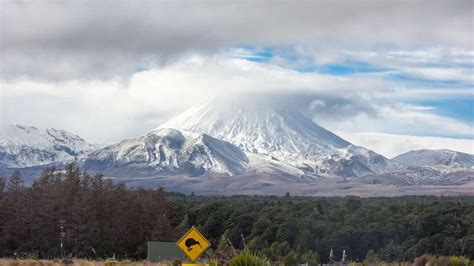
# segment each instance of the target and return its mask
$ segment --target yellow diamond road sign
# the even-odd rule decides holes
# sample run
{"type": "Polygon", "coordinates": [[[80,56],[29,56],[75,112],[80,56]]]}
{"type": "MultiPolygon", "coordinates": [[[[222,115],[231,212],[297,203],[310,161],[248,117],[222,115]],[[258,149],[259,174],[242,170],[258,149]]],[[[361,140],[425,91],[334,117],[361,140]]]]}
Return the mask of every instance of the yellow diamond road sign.
{"type": "Polygon", "coordinates": [[[193,226],[179,241],[178,239],[177,245],[189,258],[192,261],[196,260],[199,256],[203,254],[210,246],[210,244],[206,238],[193,226]]]}

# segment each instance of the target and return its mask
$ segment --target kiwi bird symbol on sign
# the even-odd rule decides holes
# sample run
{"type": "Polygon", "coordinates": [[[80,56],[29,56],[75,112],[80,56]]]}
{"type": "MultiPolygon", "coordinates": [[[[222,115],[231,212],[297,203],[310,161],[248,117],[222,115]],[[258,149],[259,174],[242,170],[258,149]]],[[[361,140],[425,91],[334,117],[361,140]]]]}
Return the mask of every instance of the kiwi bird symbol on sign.
{"type": "Polygon", "coordinates": [[[182,238],[177,242],[177,245],[190,260],[193,261],[203,254],[210,246],[209,241],[193,226],[188,232],[184,234],[182,238]]]}
{"type": "Polygon", "coordinates": [[[202,249],[202,247],[199,242],[200,241],[197,241],[193,238],[188,238],[185,242],[186,248],[187,246],[188,251],[191,251],[192,250],[192,246],[197,245],[202,249]]]}

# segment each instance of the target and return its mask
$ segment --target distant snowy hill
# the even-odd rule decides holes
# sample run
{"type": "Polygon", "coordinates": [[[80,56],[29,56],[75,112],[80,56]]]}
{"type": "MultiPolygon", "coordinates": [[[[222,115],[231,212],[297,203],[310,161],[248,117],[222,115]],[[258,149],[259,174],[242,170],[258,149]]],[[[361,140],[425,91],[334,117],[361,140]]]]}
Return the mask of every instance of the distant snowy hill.
{"type": "Polygon", "coordinates": [[[400,186],[423,185],[460,185],[465,183],[474,181],[474,169],[464,168],[449,168],[427,167],[411,166],[404,169],[392,172],[365,176],[359,178],[355,180],[364,184],[372,184],[393,185],[400,186]]]}
{"type": "Polygon", "coordinates": [[[240,149],[229,143],[216,139],[205,134],[193,133],[173,129],[161,128],[153,131],[141,137],[123,141],[96,151],[89,155],[84,164],[86,170],[98,171],[105,174],[122,177],[127,175],[138,176],[148,176],[164,174],[195,176],[203,175],[207,173],[234,175],[243,174],[248,164],[248,158],[240,149]]]}
{"type": "Polygon", "coordinates": [[[0,129],[0,168],[19,168],[39,166],[57,162],[69,161],[77,159],[94,149],[94,146],[88,143],[78,136],[66,131],[54,129],[50,129],[42,130],[35,127],[18,125],[10,125],[0,129]]]}
{"type": "Polygon", "coordinates": [[[361,177],[357,180],[366,184],[377,184],[402,186],[419,185],[459,185],[474,181],[474,155],[448,150],[415,150],[399,155],[391,160],[406,166],[404,169],[400,169],[396,171],[361,177]]]}
{"type": "Polygon", "coordinates": [[[465,153],[448,150],[430,150],[424,149],[422,150],[416,150],[401,154],[393,158],[392,160],[402,164],[413,166],[453,166],[474,167],[474,155],[465,153]]]}

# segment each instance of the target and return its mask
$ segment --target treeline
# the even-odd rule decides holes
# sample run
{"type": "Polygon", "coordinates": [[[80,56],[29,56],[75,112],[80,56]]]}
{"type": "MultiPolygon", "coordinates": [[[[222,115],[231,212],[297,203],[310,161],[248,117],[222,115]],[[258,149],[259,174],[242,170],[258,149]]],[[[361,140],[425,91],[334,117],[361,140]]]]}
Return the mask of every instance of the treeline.
{"type": "Polygon", "coordinates": [[[48,258],[61,256],[61,225],[64,225],[64,255],[82,258],[106,258],[114,255],[119,258],[146,259],[146,241],[175,241],[192,225],[196,225],[212,243],[212,248],[207,253],[210,257],[225,259],[234,255],[236,250],[248,249],[260,253],[274,262],[279,261],[291,266],[299,262],[328,263],[331,248],[334,252],[334,260],[340,261],[344,249],[349,261],[410,261],[424,254],[431,254],[443,256],[459,255],[474,258],[474,197],[420,197],[374,198],[341,197],[337,198],[305,197],[293,197],[233,196],[229,197],[184,195],[176,193],[166,193],[161,189],[153,190],[131,189],[105,179],[100,175],[93,176],[82,172],[74,164],[61,171],[48,167],[30,188],[23,185],[21,176],[17,172],[8,178],[0,178],[0,257],[29,256],[48,258]]]}
{"type": "Polygon", "coordinates": [[[205,235],[211,238],[213,245],[218,249],[214,252],[219,255],[219,247],[226,247],[224,239],[229,239],[234,247],[238,249],[248,248],[260,253],[274,261],[281,261],[288,265],[306,262],[317,262],[328,263],[331,249],[333,249],[336,261],[341,261],[343,250],[346,250],[347,260],[358,261],[411,261],[424,254],[434,254],[440,256],[462,255],[474,259],[474,197],[439,197],[360,198],[354,197],[332,198],[297,197],[254,197],[250,196],[216,197],[185,196],[171,195],[167,197],[173,202],[175,223],[183,220],[190,224],[197,224],[205,235]]]}
{"type": "Polygon", "coordinates": [[[146,258],[146,242],[153,239],[168,241],[174,240],[175,233],[169,219],[172,209],[170,202],[166,200],[164,190],[131,190],[122,185],[116,185],[99,175],[92,176],[82,172],[72,163],[63,171],[48,167],[30,187],[25,187],[18,171],[9,178],[0,178],[0,257],[30,257],[49,258],[72,255],[76,257],[95,258],[107,258],[116,254],[123,257],[146,258]],[[62,224],[64,227],[64,255],[60,247],[62,224]]]}

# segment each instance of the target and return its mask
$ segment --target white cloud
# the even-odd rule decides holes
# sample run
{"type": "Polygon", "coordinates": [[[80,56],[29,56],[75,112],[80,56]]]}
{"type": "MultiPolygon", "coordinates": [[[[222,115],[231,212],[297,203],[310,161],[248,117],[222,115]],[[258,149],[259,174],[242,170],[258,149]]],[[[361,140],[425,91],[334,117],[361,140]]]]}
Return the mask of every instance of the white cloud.
{"type": "MultiPolygon", "coordinates": [[[[270,64],[256,63],[241,59],[232,59],[216,56],[189,55],[172,64],[136,73],[125,83],[119,80],[97,81],[84,80],[53,82],[24,80],[4,81],[0,83],[2,90],[0,124],[23,124],[66,129],[76,133],[93,142],[108,143],[140,135],[157,126],[172,116],[199,102],[204,101],[217,94],[244,93],[264,94],[267,98],[274,94],[284,93],[301,100],[300,107],[309,107],[311,102],[317,107],[315,121],[332,130],[360,132],[367,131],[387,132],[404,134],[465,137],[470,138],[474,135],[472,126],[454,119],[437,115],[432,108],[424,108],[400,103],[400,99],[410,97],[410,91],[405,91],[402,97],[392,83],[375,76],[340,77],[310,73],[301,73],[270,64]]],[[[449,95],[450,91],[446,91],[443,95],[449,95]]]]}
{"type": "Polygon", "coordinates": [[[325,102],[319,99],[315,99],[317,100],[313,100],[310,104],[308,108],[309,110],[316,111],[319,109],[324,108],[326,106],[325,102]]]}
{"type": "Polygon", "coordinates": [[[377,51],[371,56],[367,57],[362,54],[352,53],[357,58],[365,62],[381,66],[404,75],[428,80],[439,81],[452,81],[465,82],[471,84],[474,82],[474,69],[471,67],[474,61],[472,46],[468,49],[458,49],[450,47],[440,48],[426,47],[421,49],[401,50],[377,51]]]}
{"type": "Polygon", "coordinates": [[[401,70],[407,74],[430,80],[442,80],[455,81],[474,82],[474,70],[471,68],[463,68],[441,67],[420,67],[416,68],[406,68],[401,70]]]}
{"type": "Polygon", "coordinates": [[[366,132],[352,133],[354,132],[338,132],[339,135],[354,144],[368,148],[389,158],[393,158],[397,155],[413,150],[424,149],[448,149],[467,153],[474,154],[474,140],[470,139],[459,139],[435,137],[412,136],[406,135],[386,134],[382,133],[366,132]]]}
{"type": "Polygon", "coordinates": [[[23,80],[3,81],[0,85],[2,89],[1,107],[2,113],[0,119],[0,124],[23,124],[66,129],[76,133],[93,142],[108,143],[139,135],[157,126],[171,116],[215,95],[237,92],[246,93],[261,92],[282,92],[292,88],[297,92],[308,90],[318,91],[322,86],[338,90],[337,79],[303,74],[271,65],[255,63],[240,59],[229,59],[217,57],[190,56],[170,65],[134,74],[126,84],[119,80],[93,81],[82,80],[54,82],[23,80]]]}
{"type": "Polygon", "coordinates": [[[287,58],[281,58],[281,56],[272,61],[276,64],[293,67],[311,65],[318,67],[326,65],[337,65],[354,69],[357,76],[357,71],[361,71],[358,75],[368,75],[386,77],[392,77],[397,76],[401,78],[396,81],[401,84],[419,79],[427,81],[455,81],[471,87],[474,82],[474,53],[473,46],[462,48],[457,48],[454,46],[437,47],[435,44],[420,46],[405,46],[404,49],[379,46],[371,47],[334,47],[322,45],[299,46],[291,51],[287,52],[287,58]],[[414,79],[412,80],[403,80],[404,77],[414,79]]]}
{"type": "Polygon", "coordinates": [[[335,119],[336,115],[331,116],[329,115],[323,116],[317,114],[319,113],[314,114],[313,120],[331,130],[338,131],[367,132],[380,132],[400,134],[413,135],[438,136],[462,138],[474,138],[474,125],[467,123],[431,112],[433,109],[424,110],[419,107],[400,103],[388,102],[384,100],[379,100],[376,102],[368,102],[365,104],[374,104],[369,110],[373,110],[374,115],[369,115],[363,112],[356,112],[361,107],[352,108],[352,114],[339,119],[335,119]]]}
{"type": "MultiPolygon", "coordinates": [[[[220,49],[244,45],[281,46],[295,45],[310,46],[324,44],[336,51],[357,47],[373,49],[378,44],[388,47],[410,47],[423,45],[453,47],[460,51],[473,45],[472,30],[473,1],[467,0],[444,1],[440,0],[386,1],[299,1],[295,2],[279,1],[270,4],[265,1],[107,1],[15,1],[3,0],[0,32],[2,47],[1,51],[2,63],[1,76],[9,80],[26,76],[37,79],[67,80],[82,79],[107,79],[130,76],[144,65],[154,67],[188,52],[209,52],[214,53],[220,49]]],[[[318,62],[328,62],[338,57],[338,53],[325,52],[318,57],[318,62]]],[[[431,57],[429,53],[409,55],[414,58],[431,57]]],[[[399,57],[401,53],[393,55],[399,57]]]]}

